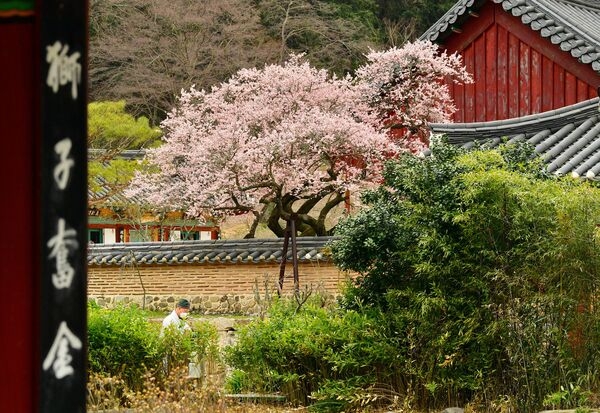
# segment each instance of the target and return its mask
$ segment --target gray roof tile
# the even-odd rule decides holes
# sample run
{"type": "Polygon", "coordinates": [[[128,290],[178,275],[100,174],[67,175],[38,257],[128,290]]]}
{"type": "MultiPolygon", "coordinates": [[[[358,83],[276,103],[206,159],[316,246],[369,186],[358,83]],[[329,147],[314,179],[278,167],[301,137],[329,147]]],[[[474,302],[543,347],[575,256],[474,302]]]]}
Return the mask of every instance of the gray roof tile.
{"type": "MultiPolygon", "coordinates": [[[[504,10],[521,19],[524,25],[528,25],[535,31],[539,31],[541,36],[550,40],[553,44],[557,44],[564,51],[570,52],[572,56],[586,64],[590,64],[594,70],[600,71],[600,1],[596,0],[490,0],[501,5],[504,10]]],[[[486,2],[481,0],[459,0],[451,9],[422,35],[420,39],[428,39],[432,41],[440,40],[449,34],[452,25],[459,25],[468,18],[468,11],[472,8],[476,8],[486,2]]]]}
{"type": "Polygon", "coordinates": [[[466,0],[459,0],[456,4],[449,9],[440,19],[423,34],[420,38],[424,40],[426,39],[431,41],[435,41],[443,33],[447,32],[447,30],[452,28],[452,25],[464,16],[469,9],[475,5],[482,4],[484,1],[466,0]]]}
{"type": "Polygon", "coordinates": [[[527,139],[529,143],[535,145],[535,151],[543,158],[547,165],[547,170],[558,175],[565,175],[570,173],[574,176],[584,176],[590,179],[595,179],[600,171],[600,128],[599,97],[559,109],[527,116],[499,121],[483,122],[463,124],[429,124],[433,133],[446,135],[449,142],[467,148],[472,148],[477,143],[484,144],[488,147],[495,147],[504,140],[510,141],[527,139]]]}
{"type": "MultiPolygon", "coordinates": [[[[281,262],[283,243],[283,239],[275,238],[271,239],[217,240],[137,243],[105,244],[91,245],[88,249],[88,265],[94,265],[154,264],[211,263],[225,263],[229,264],[242,263],[281,262]]],[[[297,255],[299,261],[329,261],[330,257],[326,250],[326,245],[334,238],[330,237],[298,237],[297,242],[297,255]]],[[[291,244],[288,249],[287,259],[290,263],[292,259],[291,244]]]]}
{"type": "MultiPolygon", "coordinates": [[[[599,175],[600,173],[600,156],[599,154],[595,154],[593,158],[590,159],[590,162],[595,164],[588,169],[587,168],[586,176],[594,177],[599,175]],[[595,163],[592,161],[596,161],[595,163]]],[[[580,173],[580,176],[583,176],[583,173],[580,173]]]]}

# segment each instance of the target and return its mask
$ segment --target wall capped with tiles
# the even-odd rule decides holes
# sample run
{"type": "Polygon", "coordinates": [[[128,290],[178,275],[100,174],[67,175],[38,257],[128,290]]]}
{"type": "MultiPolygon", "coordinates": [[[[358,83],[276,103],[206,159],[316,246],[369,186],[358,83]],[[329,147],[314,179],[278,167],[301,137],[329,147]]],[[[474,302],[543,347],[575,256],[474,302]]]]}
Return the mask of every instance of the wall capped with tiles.
{"type": "MultiPolygon", "coordinates": [[[[135,303],[149,310],[168,310],[174,308],[175,302],[182,298],[188,298],[192,304],[192,312],[203,314],[258,314],[263,311],[270,298],[277,295],[276,285],[279,275],[279,263],[245,263],[153,265],[124,266],[110,265],[89,265],[88,270],[88,299],[93,300],[102,307],[110,308],[120,304],[135,303]]],[[[318,292],[330,297],[338,296],[341,287],[352,275],[338,269],[329,261],[299,262],[300,290],[305,293],[309,291],[318,292]]],[[[293,266],[287,265],[284,278],[283,295],[293,294],[293,266]]]]}

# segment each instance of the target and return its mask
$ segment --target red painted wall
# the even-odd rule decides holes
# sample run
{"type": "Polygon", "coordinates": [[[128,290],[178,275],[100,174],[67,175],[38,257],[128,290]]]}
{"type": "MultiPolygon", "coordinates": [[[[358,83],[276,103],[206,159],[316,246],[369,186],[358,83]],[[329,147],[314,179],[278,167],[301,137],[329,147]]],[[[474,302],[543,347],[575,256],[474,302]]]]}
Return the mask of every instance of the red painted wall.
{"type": "Polygon", "coordinates": [[[538,113],[559,108],[592,98],[597,96],[596,88],[600,85],[600,75],[592,70],[590,66],[579,62],[567,52],[565,52],[525,24],[520,19],[505,11],[497,4],[488,1],[479,12],[479,16],[470,17],[460,29],[462,33],[454,33],[444,40],[442,45],[450,52],[458,51],[463,57],[465,65],[474,78],[474,84],[463,86],[449,85],[458,110],[454,117],[454,122],[472,122],[498,120],[538,113]]]}
{"type": "Polygon", "coordinates": [[[32,22],[5,23],[0,22],[0,140],[3,155],[0,164],[1,194],[0,211],[2,234],[0,238],[0,284],[4,301],[0,325],[0,412],[31,412],[37,410],[38,399],[36,385],[39,362],[38,347],[39,280],[35,276],[39,273],[37,228],[39,224],[36,211],[33,206],[38,204],[35,189],[39,186],[36,174],[37,164],[34,144],[36,132],[33,127],[37,122],[35,98],[35,60],[34,27],[32,22]]]}

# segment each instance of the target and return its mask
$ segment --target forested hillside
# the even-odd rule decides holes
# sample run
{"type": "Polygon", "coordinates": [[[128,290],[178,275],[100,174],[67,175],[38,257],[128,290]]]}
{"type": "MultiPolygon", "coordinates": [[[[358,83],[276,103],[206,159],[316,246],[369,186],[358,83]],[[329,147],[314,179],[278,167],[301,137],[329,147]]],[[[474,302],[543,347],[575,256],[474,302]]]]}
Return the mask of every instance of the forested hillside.
{"type": "Polygon", "coordinates": [[[408,39],[413,39],[444,13],[455,1],[423,0],[134,0],[90,0],[90,100],[125,100],[131,113],[148,117],[156,125],[172,107],[180,90],[194,84],[199,88],[208,88],[225,80],[242,67],[252,67],[283,61],[291,53],[305,53],[313,65],[343,74],[351,71],[364,61],[364,55],[370,48],[378,49],[401,44],[408,39]]]}

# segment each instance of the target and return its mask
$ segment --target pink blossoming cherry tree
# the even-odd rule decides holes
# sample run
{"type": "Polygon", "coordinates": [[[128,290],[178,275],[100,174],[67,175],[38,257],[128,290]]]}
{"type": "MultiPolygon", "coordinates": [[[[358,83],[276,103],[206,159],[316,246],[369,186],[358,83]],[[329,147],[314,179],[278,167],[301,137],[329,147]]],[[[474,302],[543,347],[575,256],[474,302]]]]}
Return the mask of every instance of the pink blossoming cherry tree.
{"type": "Polygon", "coordinates": [[[182,208],[192,215],[201,216],[203,212],[228,213],[252,212],[257,218],[248,236],[253,236],[258,220],[268,210],[268,228],[281,237],[284,231],[282,224],[293,213],[297,213],[297,227],[301,232],[326,235],[325,218],[331,209],[343,202],[345,191],[378,179],[385,154],[394,154],[397,148],[368,116],[368,108],[349,78],[330,77],[326,71],[313,68],[299,56],[293,56],[283,65],[268,65],[261,69],[243,69],[226,82],[208,92],[192,88],[182,93],[177,106],[162,124],[165,142],[160,147],[150,151],[147,158],[159,173],[137,175],[129,194],[144,195],[150,203],[182,208]],[[311,212],[318,203],[320,212],[315,218],[311,212]]]}
{"type": "Polygon", "coordinates": [[[423,125],[426,120],[439,120],[452,107],[447,92],[439,82],[435,86],[418,84],[431,81],[432,76],[421,76],[409,82],[406,77],[417,72],[435,71],[437,78],[458,73],[451,70],[457,62],[448,56],[438,57],[422,53],[421,47],[369,55],[370,64],[360,69],[357,78],[338,78],[315,68],[295,54],[284,64],[241,70],[225,82],[209,91],[192,89],[182,91],[177,104],[162,124],[164,134],[162,146],[148,151],[147,158],[153,172],[138,173],[127,193],[145,197],[149,203],[185,210],[193,216],[251,212],[256,217],[248,235],[252,237],[261,218],[277,236],[284,236],[284,223],[294,214],[297,229],[304,235],[328,235],[331,229],[326,227],[325,220],[332,209],[344,202],[345,193],[380,181],[383,161],[401,151],[416,147],[411,141],[419,137],[415,134],[405,133],[401,139],[390,139],[390,118],[396,127],[400,124],[411,129],[423,125]],[[417,68],[406,73],[400,69],[407,62],[417,68]],[[430,107],[426,115],[421,107],[430,107]],[[402,90],[409,86],[413,91],[402,90]]]}
{"type": "Polygon", "coordinates": [[[450,95],[446,80],[459,84],[472,83],[472,77],[465,69],[460,55],[440,52],[438,46],[428,41],[407,42],[401,49],[395,47],[383,52],[373,51],[367,55],[367,64],[357,69],[356,82],[362,94],[367,100],[381,125],[385,126],[392,138],[413,152],[421,151],[428,143],[429,132],[428,123],[438,123],[449,122],[456,109],[450,95]]]}

